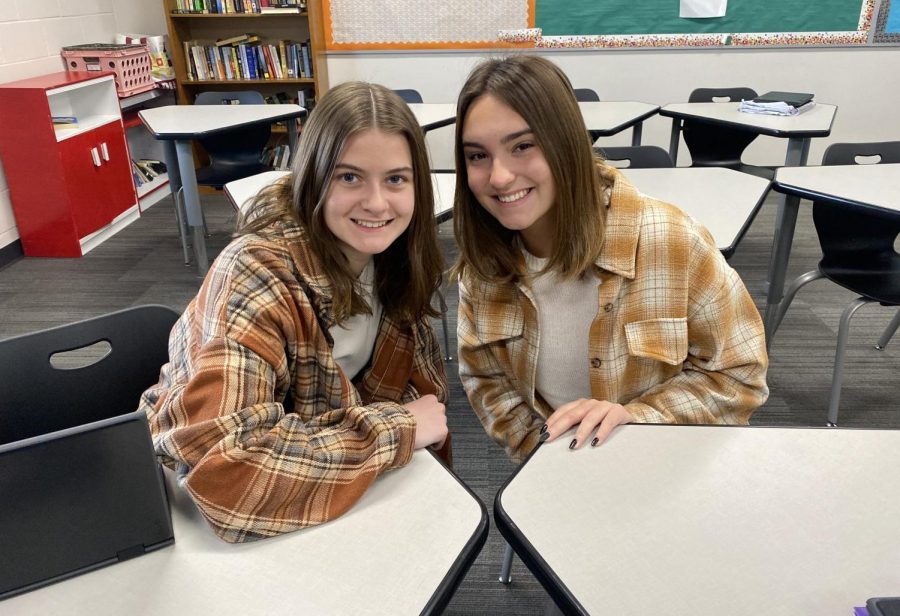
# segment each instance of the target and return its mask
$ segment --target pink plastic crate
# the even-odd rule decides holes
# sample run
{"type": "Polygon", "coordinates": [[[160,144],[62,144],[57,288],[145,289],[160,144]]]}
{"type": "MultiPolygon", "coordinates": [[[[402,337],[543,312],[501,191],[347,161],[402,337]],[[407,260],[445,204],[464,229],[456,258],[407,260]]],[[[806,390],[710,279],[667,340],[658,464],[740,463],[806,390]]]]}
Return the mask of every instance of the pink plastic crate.
{"type": "Polygon", "coordinates": [[[143,45],[119,44],[101,44],[97,43],[64,47],[61,52],[68,71],[111,71],[115,73],[115,80],[118,96],[121,98],[149,90],[154,88],[150,57],[147,47],[143,45]]]}

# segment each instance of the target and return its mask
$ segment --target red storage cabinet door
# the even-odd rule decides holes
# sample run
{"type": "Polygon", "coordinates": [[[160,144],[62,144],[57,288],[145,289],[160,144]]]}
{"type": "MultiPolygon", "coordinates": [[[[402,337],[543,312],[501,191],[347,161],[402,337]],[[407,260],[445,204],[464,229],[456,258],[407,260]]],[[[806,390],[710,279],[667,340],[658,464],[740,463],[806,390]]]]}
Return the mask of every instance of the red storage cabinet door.
{"type": "Polygon", "coordinates": [[[133,181],[130,155],[128,151],[123,128],[120,122],[116,121],[97,128],[94,132],[96,142],[96,146],[101,153],[104,186],[104,190],[108,197],[106,204],[107,212],[111,220],[137,203],[137,197],[133,181]],[[102,144],[106,145],[107,157],[103,156],[102,144]]]}
{"type": "Polygon", "coordinates": [[[95,129],[59,142],[60,155],[64,166],[72,216],[80,239],[108,224],[113,218],[109,204],[110,200],[102,157],[100,157],[99,143],[97,133],[99,129],[95,129]],[[92,157],[92,148],[96,148],[97,158],[101,164],[97,166],[92,157]]]}

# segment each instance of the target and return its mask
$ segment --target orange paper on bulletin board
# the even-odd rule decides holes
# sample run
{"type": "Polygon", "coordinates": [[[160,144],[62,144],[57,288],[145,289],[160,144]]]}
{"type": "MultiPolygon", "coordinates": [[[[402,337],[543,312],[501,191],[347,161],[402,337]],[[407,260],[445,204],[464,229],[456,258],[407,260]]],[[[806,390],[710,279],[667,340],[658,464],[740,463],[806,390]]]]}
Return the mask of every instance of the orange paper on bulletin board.
{"type": "Polygon", "coordinates": [[[325,48],[329,50],[474,49],[534,46],[535,0],[447,0],[435,3],[418,0],[323,0],[325,40],[325,48]]]}

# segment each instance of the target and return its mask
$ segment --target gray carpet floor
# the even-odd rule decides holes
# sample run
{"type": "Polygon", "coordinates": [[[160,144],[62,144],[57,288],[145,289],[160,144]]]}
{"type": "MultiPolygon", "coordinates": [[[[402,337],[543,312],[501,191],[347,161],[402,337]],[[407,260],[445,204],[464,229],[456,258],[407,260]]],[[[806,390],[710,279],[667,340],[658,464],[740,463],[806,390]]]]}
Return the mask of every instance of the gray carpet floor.
{"type": "MultiPolygon", "coordinates": [[[[0,270],[0,338],[78,320],[134,305],[157,302],[182,310],[200,285],[194,267],[183,265],[171,199],[167,197],[144,213],[141,219],[81,259],[22,258],[0,270]]],[[[828,281],[817,281],[802,291],[786,316],[772,348],[769,374],[770,400],[754,415],[754,425],[822,425],[825,421],[839,315],[854,296],[828,281]]],[[[882,353],[872,348],[895,310],[875,305],[864,307],[853,319],[841,407],[841,426],[900,428],[897,399],[900,364],[900,340],[895,340],[882,353]]],[[[516,558],[511,586],[499,585],[497,575],[505,545],[492,520],[489,540],[447,609],[446,614],[543,615],[548,597],[528,570],[516,558]]],[[[514,468],[497,446],[488,439],[468,405],[456,374],[456,362],[446,365],[451,385],[449,420],[454,439],[455,470],[491,511],[495,494],[514,468]]],[[[764,288],[778,196],[770,196],[731,260],[761,309],[764,305],[764,288]]],[[[820,255],[807,203],[801,208],[788,279],[814,268],[820,255]]],[[[215,255],[229,240],[234,221],[232,211],[223,196],[210,195],[202,198],[211,234],[208,243],[210,255],[215,255]]],[[[451,221],[440,225],[440,239],[448,262],[456,256],[451,221]]],[[[451,333],[450,348],[455,348],[456,289],[452,284],[447,293],[451,333]]]]}

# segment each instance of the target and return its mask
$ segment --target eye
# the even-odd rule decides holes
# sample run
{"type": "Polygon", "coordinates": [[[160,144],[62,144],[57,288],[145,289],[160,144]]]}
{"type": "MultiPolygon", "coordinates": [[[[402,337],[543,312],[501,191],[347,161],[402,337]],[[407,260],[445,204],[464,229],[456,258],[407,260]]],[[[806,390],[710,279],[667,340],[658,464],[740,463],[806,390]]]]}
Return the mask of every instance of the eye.
{"type": "Polygon", "coordinates": [[[407,177],[403,175],[392,175],[388,176],[386,180],[388,184],[396,186],[400,186],[409,181],[407,177]]]}
{"type": "Polygon", "coordinates": [[[534,143],[529,141],[517,143],[513,150],[516,152],[524,152],[536,146],[534,143]]]}
{"type": "Polygon", "coordinates": [[[356,183],[359,179],[359,175],[349,172],[344,172],[337,175],[336,179],[342,182],[347,184],[351,184],[356,183]]]}
{"type": "Polygon", "coordinates": [[[464,155],[467,162],[471,163],[475,163],[485,159],[486,155],[482,152],[469,152],[464,155]]]}

